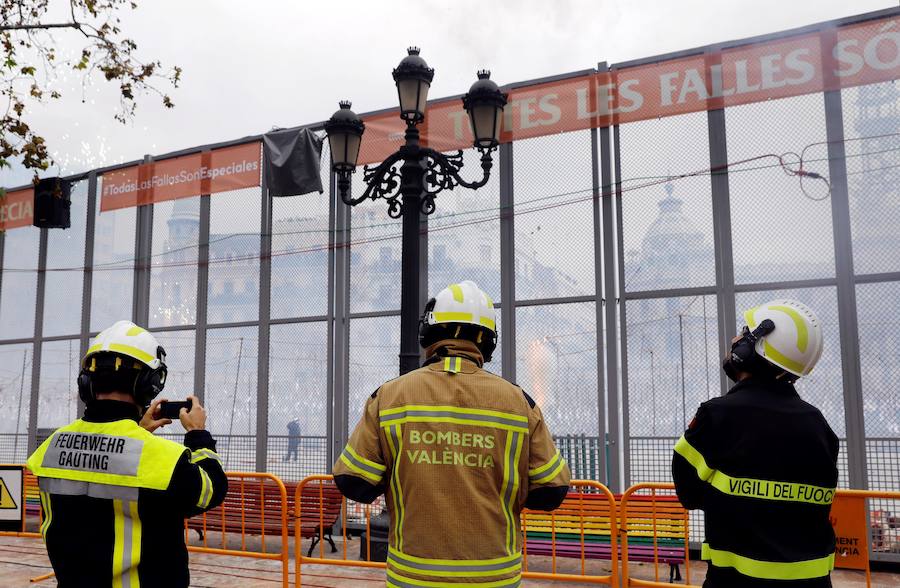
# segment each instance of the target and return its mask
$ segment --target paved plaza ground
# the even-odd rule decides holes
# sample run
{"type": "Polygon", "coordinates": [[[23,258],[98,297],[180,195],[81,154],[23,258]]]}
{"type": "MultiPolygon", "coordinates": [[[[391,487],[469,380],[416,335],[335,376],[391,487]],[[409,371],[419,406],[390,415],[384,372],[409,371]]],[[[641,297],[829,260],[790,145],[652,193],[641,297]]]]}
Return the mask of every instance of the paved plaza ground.
{"type": "MultiPolygon", "coordinates": [[[[280,563],[271,561],[205,554],[191,554],[191,588],[270,588],[280,585],[280,563]]],[[[40,539],[0,537],[0,588],[19,588],[32,587],[51,588],[57,585],[53,578],[31,584],[30,579],[52,572],[48,559],[40,539]]],[[[302,586],[316,588],[383,587],[384,571],[328,565],[303,566],[302,586]]],[[[832,575],[835,588],[864,588],[866,584],[863,573],[838,570],[832,575]]],[[[895,588],[900,586],[900,573],[876,572],[873,576],[872,588],[895,588]]],[[[528,567],[534,571],[549,571],[550,558],[530,557],[528,567]]],[[[578,573],[581,565],[577,560],[559,559],[559,572],[578,573]]],[[[691,584],[701,584],[705,573],[705,563],[696,562],[692,565],[691,584]]],[[[526,580],[522,585],[531,588],[541,588],[576,584],[546,581],[526,580]]],[[[654,579],[653,565],[637,564],[636,577],[654,579]]],[[[590,571],[600,574],[609,573],[608,562],[590,562],[590,571]]],[[[358,549],[358,540],[353,540],[348,546],[348,556],[353,557],[358,549]]],[[[660,579],[665,580],[669,570],[660,568],[660,579]]],[[[342,557],[342,549],[335,556],[342,557]]],[[[343,547],[338,541],[339,549],[343,547]]]]}

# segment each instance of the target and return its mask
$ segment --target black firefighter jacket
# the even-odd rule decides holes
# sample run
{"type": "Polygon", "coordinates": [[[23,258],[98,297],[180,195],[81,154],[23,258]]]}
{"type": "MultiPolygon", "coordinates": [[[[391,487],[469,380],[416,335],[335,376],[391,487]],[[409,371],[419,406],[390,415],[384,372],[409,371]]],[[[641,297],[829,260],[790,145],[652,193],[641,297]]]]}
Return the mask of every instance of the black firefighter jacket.
{"type": "Polygon", "coordinates": [[[770,379],[749,378],[735,385],[727,395],[703,403],[687,430],[676,445],[672,466],[678,497],[686,508],[705,511],[706,537],[701,556],[710,563],[705,587],[739,588],[744,587],[831,587],[830,572],[834,564],[835,538],[829,515],[837,481],[838,439],[819,410],[801,399],[791,384],[770,379]]]}

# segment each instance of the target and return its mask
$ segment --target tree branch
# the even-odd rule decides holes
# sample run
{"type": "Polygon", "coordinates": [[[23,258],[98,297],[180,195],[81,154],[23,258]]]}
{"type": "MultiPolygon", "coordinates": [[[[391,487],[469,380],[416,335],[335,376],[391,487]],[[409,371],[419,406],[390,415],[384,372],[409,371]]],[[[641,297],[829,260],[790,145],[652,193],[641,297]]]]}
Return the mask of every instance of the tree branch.
{"type": "Polygon", "coordinates": [[[59,28],[80,28],[79,23],[73,23],[60,23],[38,24],[5,25],[0,26],[0,31],[31,30],[37,30],[59,28]]]}

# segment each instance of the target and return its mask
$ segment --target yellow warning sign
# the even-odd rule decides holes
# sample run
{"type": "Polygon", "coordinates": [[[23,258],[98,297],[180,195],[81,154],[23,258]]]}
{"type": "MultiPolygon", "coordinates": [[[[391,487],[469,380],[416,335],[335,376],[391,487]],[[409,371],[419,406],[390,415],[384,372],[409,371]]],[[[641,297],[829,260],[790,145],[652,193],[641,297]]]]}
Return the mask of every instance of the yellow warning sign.
{"type": "Polygon", "coordinates": [[[16,509],[18,508],[15,501],[13,497],[9,491],[3,479],[4,478],[0,478],[0,509],[16,509]]]}

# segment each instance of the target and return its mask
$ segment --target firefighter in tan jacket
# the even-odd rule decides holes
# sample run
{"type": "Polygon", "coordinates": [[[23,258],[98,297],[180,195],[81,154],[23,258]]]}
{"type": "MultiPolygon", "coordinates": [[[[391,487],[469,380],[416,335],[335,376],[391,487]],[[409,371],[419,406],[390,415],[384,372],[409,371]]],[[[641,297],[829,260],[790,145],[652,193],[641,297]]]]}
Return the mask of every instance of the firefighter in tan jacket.
{"type": "Polygon", "coordinates": [[[428,356],[423,367],[384,384],[368,399],[363,416],[334,467],[335,483],[346,497],[368,504],[384,492],[390,513],[389,553],[387,563],[387,585],[401,588],[442,586],[460,584],[469,587],[512,587],[520,585],[522,540],[519,515],[523,507],[544,510],[557,509],[567,493],[570,473],[535,402],[520,388],[482,369],[483,362],[490,361],[497,339],[493,301],[471,281],[449,286],[428,302],[420,326],[420,341],[428,356]]]}

